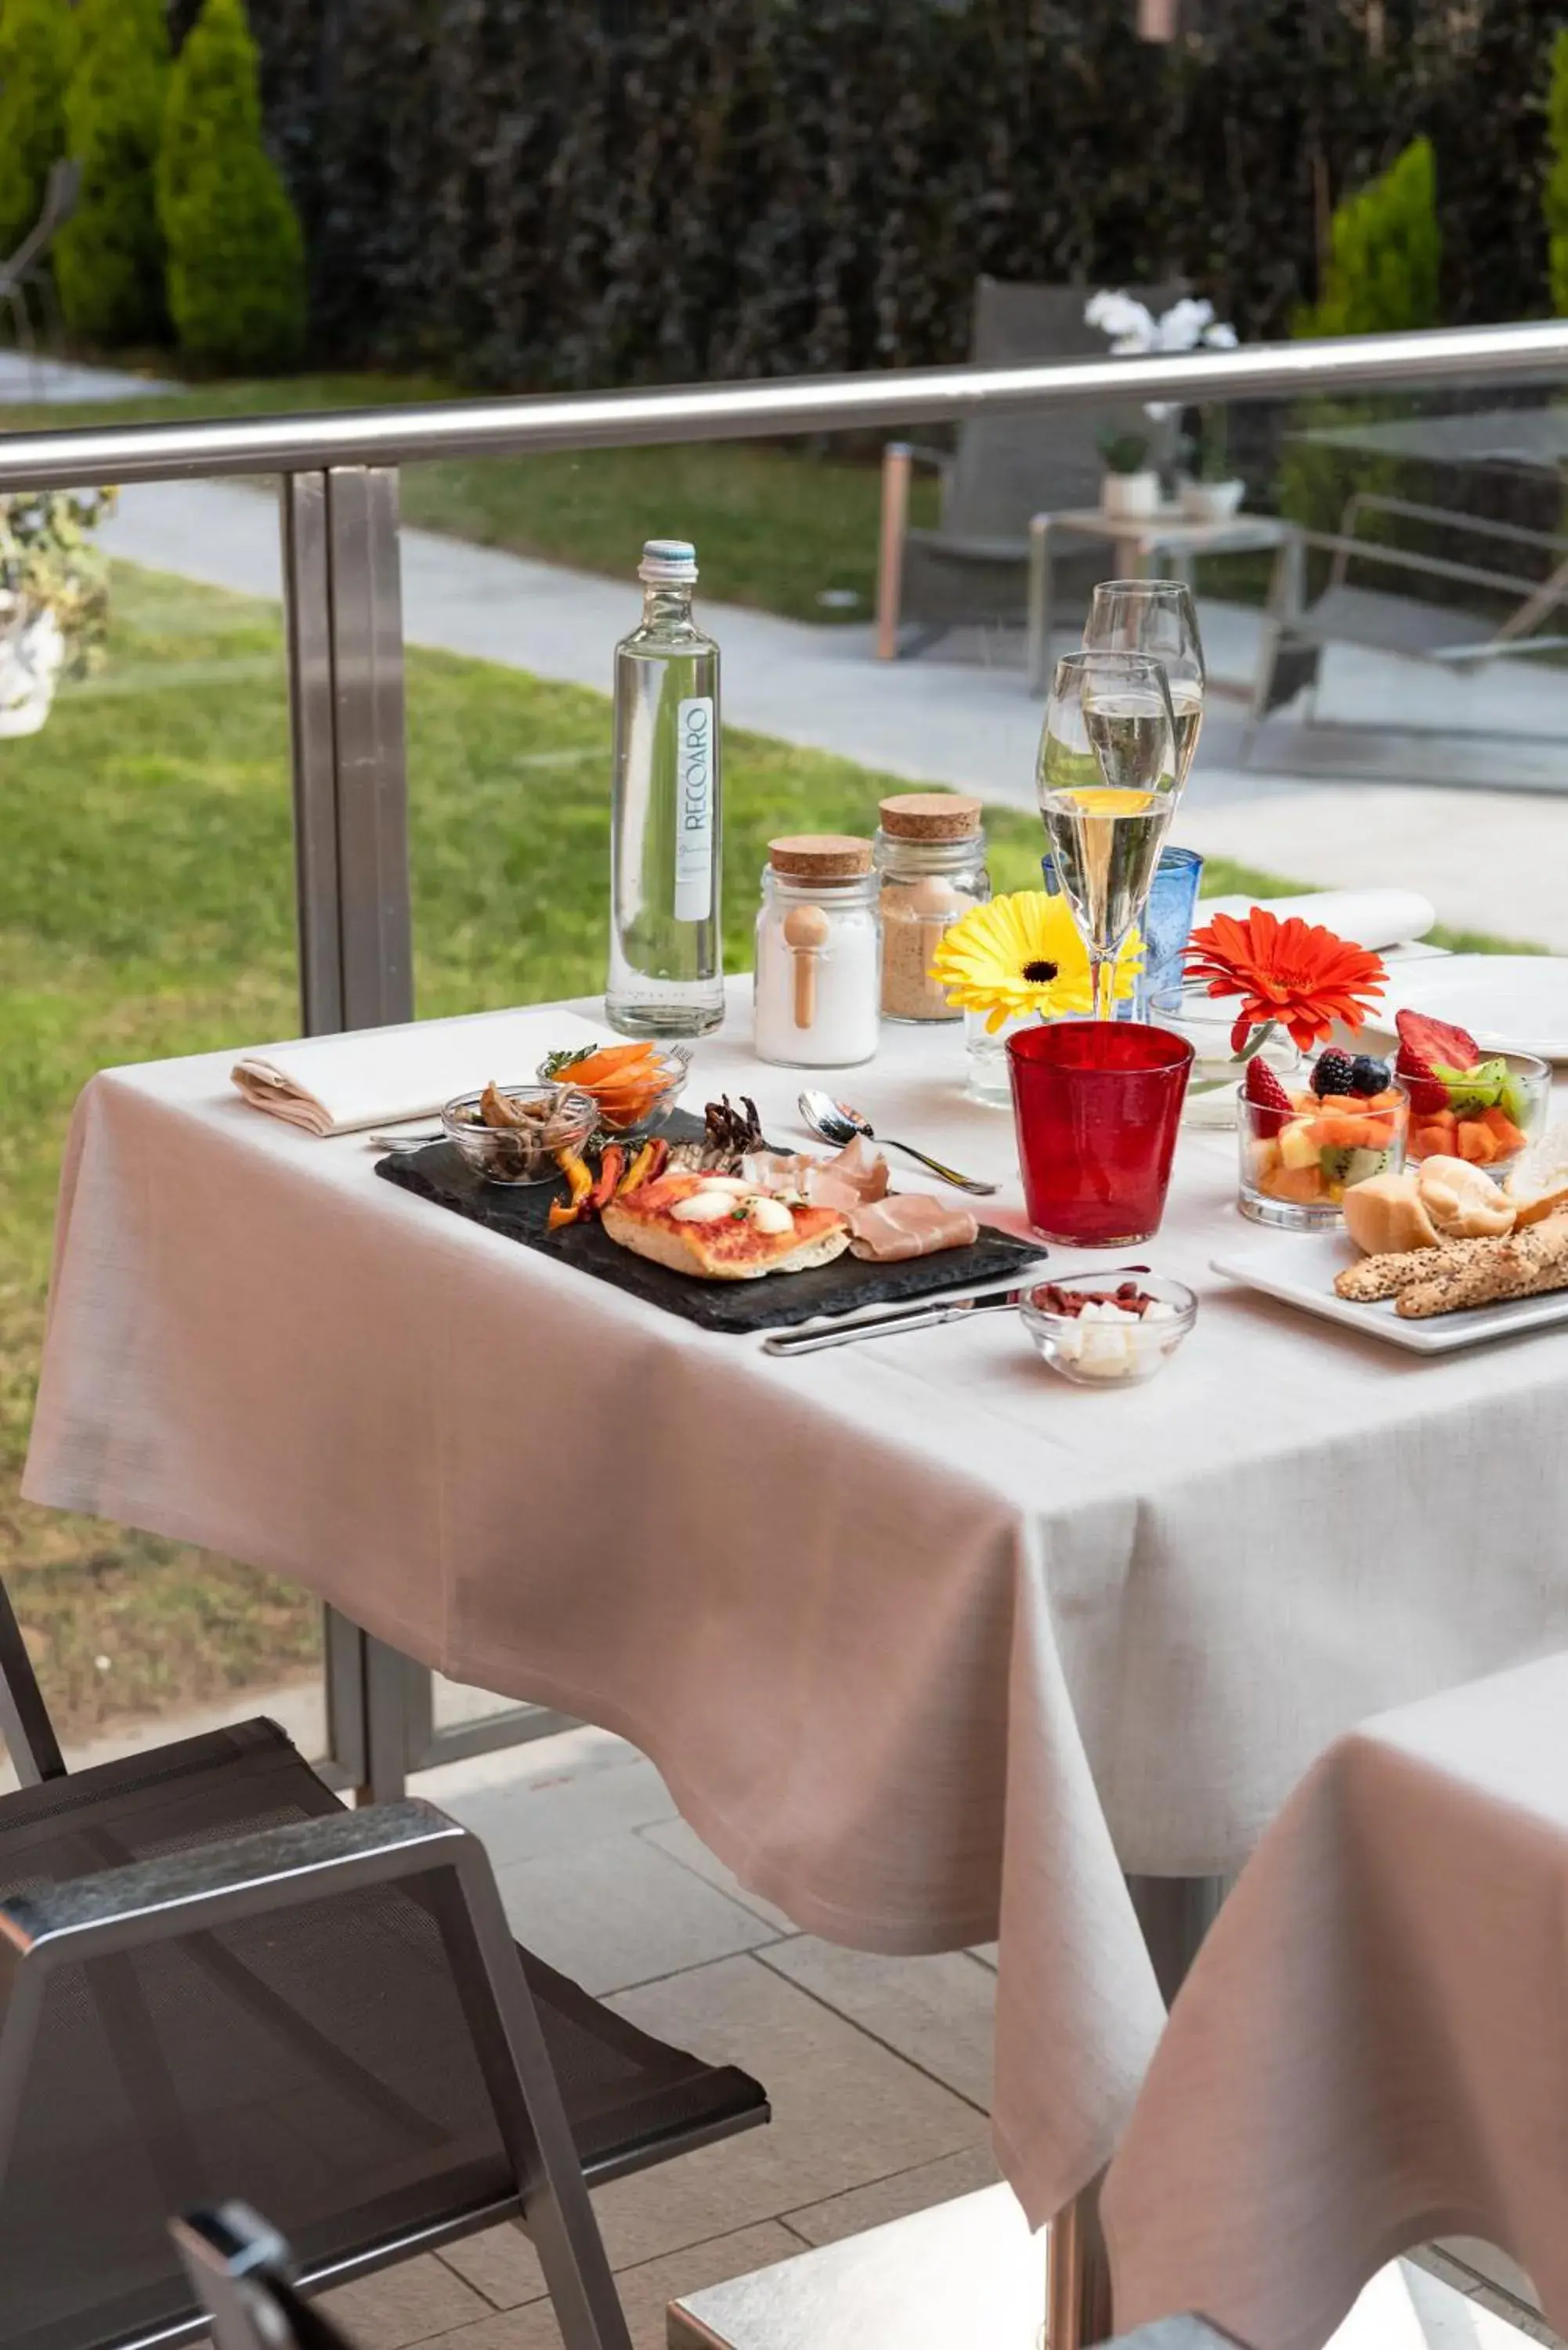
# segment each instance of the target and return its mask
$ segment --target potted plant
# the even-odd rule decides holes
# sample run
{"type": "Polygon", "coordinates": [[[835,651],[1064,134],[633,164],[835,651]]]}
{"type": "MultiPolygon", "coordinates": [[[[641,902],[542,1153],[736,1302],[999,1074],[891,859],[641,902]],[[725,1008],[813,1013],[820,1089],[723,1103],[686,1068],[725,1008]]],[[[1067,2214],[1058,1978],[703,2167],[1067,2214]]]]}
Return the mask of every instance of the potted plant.
{"type": "Polygon", "coordinates": [[[60,676],[89,667],[102,642],[108,609],[107,563],[91,533],[113,502],[113,492],[49,491],[0,496],[0,739],[37,733],[47,719],[60,676]]]}
{"type": "Polygon", "coordinates": [[[1106,515],[1123,517],[1145,517],[1158,514],[1160,504],[1160,474],[1149,463],[1150,436],[1128,430],[1111,430],[1097,435],[1097,445],[1106,469],[1102,483],[1102,506],[1106,515]]]}
{"type": "Polygon", "coordinates": [[[1245,494],[1245,482],[1231,470],[1228,443],[1228,411],[1222,403],[1210,403],[1195,410],[1196,428],[1187,440],[1188,470],[1178,484],[1178,498],[1183,515],[1196,521],[1218,522],[1231,519],[1238,511],[1245,494]]]}
{"type": "MultiPolygon", "coordinates": [[[[1085,321],[1108,335],[1114,356],[1176,355],[1201,349],[1234,348],[1238,340],[1231,327],[1216,319],[1211,302],[1183,296],[1157,319],[1147,306],[1124,293],[1102,289],[1085,305],[1085,321]]],[[[1226,477],[1226,417],[1222,403],[1199,410],[1197,478],[1184,480],[1178,490],[1182,512],[1196,519],[1223,519],[1237,511],[1245,490],[1242,482],[1226,477]]],[[[1141,487],[1129,492],[1115,484],[1115,473],[1133,472],[1129,467],[1118,468],[1106,439],[1100,442],[1101,451],[1110,469],[1103,492],[1106,513],[1138,515],[1158,511],[1158,476],[1152,474],[1153,494],[1141,487]]],[[[1168,403],[1146,403],[1146,413],[1158,422],[1172,413],[1168,403]]],[[[1137,436],[1117,434],[1116,444],[1124,447],[1137,436]]],[[[1137,462],[1146,463],[1147,442],[1137,462]]]]}

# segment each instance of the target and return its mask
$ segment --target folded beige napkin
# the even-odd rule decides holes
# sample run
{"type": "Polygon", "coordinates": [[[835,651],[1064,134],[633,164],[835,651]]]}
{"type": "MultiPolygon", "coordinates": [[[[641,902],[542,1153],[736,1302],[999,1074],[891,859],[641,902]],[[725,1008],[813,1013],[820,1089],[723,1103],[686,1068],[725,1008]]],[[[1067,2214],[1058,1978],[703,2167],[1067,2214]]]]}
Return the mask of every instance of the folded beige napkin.
{"type": "Polygon", "coordinates": [[[1283,920],[1296,915],[1373,952],[1423,938],[1436,924],[1437,910],[1429,899],[1414,890],[1369,889],[1329,890],[1262,899],[1241,895],[1201,899],[1194,915],[1195,925],[1206,922],[1218,911],[1242,917],[1256,904],[1262,904],[1283,920]]]}
{"type": "Polygon", "coordinates": [[[323,1137],[412,1119],[436,1112],[449,1100],[494,1080],[504,1085],[531,1082],[548,1052],[614,1040],[607,1025],[595,1026],[578,1015],[545,1007],[533,1007],[327,1035],[261,1048],[243,1055],[232,1070],[232,1080],[250,1105],[323,1137]]]}

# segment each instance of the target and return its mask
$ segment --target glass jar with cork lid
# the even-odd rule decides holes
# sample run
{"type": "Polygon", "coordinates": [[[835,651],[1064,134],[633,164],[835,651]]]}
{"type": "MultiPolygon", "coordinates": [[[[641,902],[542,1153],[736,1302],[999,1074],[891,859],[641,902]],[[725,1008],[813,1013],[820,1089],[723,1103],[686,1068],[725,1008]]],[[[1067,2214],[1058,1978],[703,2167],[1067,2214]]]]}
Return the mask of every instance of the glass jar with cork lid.
{"type": "Polygon", "coordinates": [[[881,1016],[897,1023],[955,1022],[962,1015],[948,1003],[941,984],[929,977],[929,965],[947,927],[991,896],[981,801],[945,792],[913,792],[889,795],[879,803],[880,825],[873,847],[879,877],[878,910],[882,930],[881,1016]]]}
{"type": "Polygon", "coordinates": [[[869,841],[847,836],[805,835],[772,840],[757,922],[754,987],[754,1045],[759,1057],[771,1063],[808,1067],[847,1066],[872,1058],[878,1043],[880,937],[877,909],[878,885],[869,841]]]}

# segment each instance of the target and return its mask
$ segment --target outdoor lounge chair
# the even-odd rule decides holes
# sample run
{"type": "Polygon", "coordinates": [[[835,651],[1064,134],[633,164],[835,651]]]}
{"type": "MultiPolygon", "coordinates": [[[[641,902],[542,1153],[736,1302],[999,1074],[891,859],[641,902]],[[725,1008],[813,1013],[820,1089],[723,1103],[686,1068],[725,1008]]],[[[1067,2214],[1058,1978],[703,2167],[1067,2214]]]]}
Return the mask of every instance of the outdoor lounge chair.
{"type": "Polygon", "coordinates": [[[535,2242],[568,2350],[628,2350],[628,2335],[586,2189],[767,2120],[764,2091],[740,2070],[711,2066],[643,2033],[512,1942],[483,1846],[430,1805],[413,1801],[348,1811],[272,1723],[257,1720],[67,1775],[5,1591],[0,1587],[0,1721],[24,1785],[0,1801],[0,2345],[5,2350],[136,2350],[195,2341],[206,2322],[167,2230],[170,2215],[235,2196],[269,2213],[295,2245],[305,2293],[518,2216],[535,2242]]]}
{"type": "Polygon", "coordinates": [[[1242,755],[1248,756],[1268,715],[1308,690],[1307,722],[1314,720],[1324,649],[1336,643],[1466,671],[1500,659],[1560,652],[1568,647],[1568,635],[1536,633],[1544,620],[1568,604],[1568,537],[1371,492],[1357,491],[1347,501],[1336,533],[1298,529],[1282,552],[1267,610],[1242,755]],[[1501,550],[1495,561],[1467,562],[1401,544],[1394,534],[1406,524],[1490,540],[1501,550]],[[1315,598],[1307,595],[1308,549],[1332,556],[1326,584],[1315,598]],[[1506,567],[1511,549],[1544,559],[1532,574],[1506,567]],[[1441,602],[1422,592],[1423,584],[1439,582],[1448,592],[1441,602]],[[1376,539],[1362,533],[1368,520],[1380,531],[1376,539]],[[1476,590],[1461,602],[1455,591],[1476,590]]]}
{"type": "Polygon", "coordinates": [[[0,261],[0,301],[10,309],[18,348],[31,355],[36,351],[28,296],[36,293],[43,317],[46,340],[57,339],[58,316],[47,260],[57,234],[75,213],[80,197],[81,168],[78,162],[62,159],[51,166],[38,218],[9,259],[0,261]]]}
{"type": "MultiPolygon", "coordinates": [[[[952,453],[896,442],[884,452],[877,647],[880,658],[920,650],[956,625],[1022,625],[1028,610],[1029,524],[1036,513],[1096,505],[1105,465],[1096,443],[1103,430],[1137,425],[1157,438],[1159,429],[1138,411],[1107,411],[1103,403],[970,419],[960,426],[952,453]],[[941,476],[940,521],[935,529],[909,528],[906,521],[910,473],[915,463],[933,465],[941,476]]],[[[1108,356],[1107,338],[1084,320],[1092,288],[1004,282],[983,276],[976,282],[970,354],[971,363],[991,367],[1108,356]]],[[[1096,559],[1089,551],[1058,565],[1058,595],[1092,585],[1096,559]]],[[[1158,316],[1187,290],[1182,282],[1127,289],[1158,316]]]]}

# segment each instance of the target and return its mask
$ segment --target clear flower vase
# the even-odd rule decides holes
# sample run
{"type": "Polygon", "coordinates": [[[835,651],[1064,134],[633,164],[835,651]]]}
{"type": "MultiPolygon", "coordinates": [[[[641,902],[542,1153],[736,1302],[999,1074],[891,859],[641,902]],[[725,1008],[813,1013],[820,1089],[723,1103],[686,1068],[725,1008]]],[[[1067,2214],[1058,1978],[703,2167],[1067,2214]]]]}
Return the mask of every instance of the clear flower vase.
{"type": "Polygon", "coordinates": [[[1007,1039],[1021,1030],[1039,1024],[1039,1016],[1033,1012],[1011,1017],[994,1034],[987,1032],[985,1014],[966,1010],[964,1019],[969,1097],[992,1107],[1012,1108],[1012,1092],[1006,1048],[1007,1039]]]}
{"type": "Polygon", "coordinates": [[[1300,1078],[1303,1058],[1283,1027],[1272,1027],[1256,1051],[1238,1055],[1231,1042],[1238,1007],[1235,998],[1212,998],[1202,988],[1184,990],[1179,1011],[1161,1016],[1156,1024],[1185,1037],[1194,1046],[1194,1059],[1180,1119],[1185,1127],[1220,1130],[1236,1128],[1238,1094],[1249,1058],[1262,1058],[1288,1088],[1300,1078]]]}

